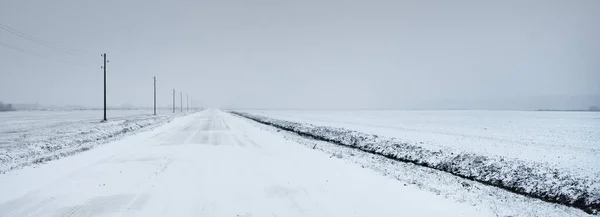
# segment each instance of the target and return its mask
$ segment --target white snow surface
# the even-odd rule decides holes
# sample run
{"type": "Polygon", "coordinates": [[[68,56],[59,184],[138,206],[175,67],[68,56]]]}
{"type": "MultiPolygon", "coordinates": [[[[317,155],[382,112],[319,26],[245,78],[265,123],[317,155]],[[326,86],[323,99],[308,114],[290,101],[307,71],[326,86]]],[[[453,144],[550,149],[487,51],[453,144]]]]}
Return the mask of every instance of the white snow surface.
{"type": "Polygon", "coordinates": [[[501,111],[451,110],[442,111],[400,110],[329,111],[291,110],[240,110],[244,112],[262,115],[277,119],[323,126],[339,127],[375,135],[398,138],[408,143],[441,149],[462,151],[490,156],[498,156],[542,163],[559,168],[564,168],[585,175],[593,175],[600,178],[600,112],[559,112],[537,111],[501,111]]]}
{"type": "Polygon", "coordinates": [[[215,216],[445,216],[498,216],[487,210],[451,200],[411,185],[402,185],[396,180],[384,176],[351,162],[336,158],[260,129],[248,121],[217,110],[210,110],[178,118],[171,122],[151,130],[100,146],[94,149],[33,167],[10,171],[0,175],[0,216],[215,216]]]}
{"type": "Polygon", "coordinates": [[[80,110],[78,111],[26,111],[4,112],[0,113],[0,173],[25,166],[59,158],[90,149],[99,144],[145,129],[151,128],[167,122],[182,113],[173,114],[163,111],[156,116],[151,115],[153,111],[145,110],[107,110],[108,121],[100,123],[103,115],[101,110],[90,111],[80,110]]]}
{"type": "MultiPolygon", "coordinates": [[[[439,145],[431,145],[423,142],[407,140],[401,137],[392,137],[387,134],[379,134],[373,131],[363,132],[351,127],[346,128],[339,125],[313,121],[290,120],[294,118],[274,118],[263,111],[256,115],[245,113],[239,114],[251,119],[288,130],[345,146],[352,147],[368,152],[442,171],[448,172],[452,174],[507,189],[522,194],[580,208],[592,213],[597,213],[600,200],[600,180],[598,174],[595,170],[599,164],[585,165],[571,165],[567,167],[557,165],[541,160],[537,161],[532,158],[521,158],[508,155],[496,154],[492,152],[472,151],[468,149],[439,145]]],[[[347,120],[352,120],[352,116],[348,116],[347,120]]],[[[349,121],[340,121],[345,123],[349,121]]]]}
{"type": "Polygon", "coordinates": [[[495,216],[506,217],[587,217],[591,215],[579,209],[546,202],[536,199],[512,193],[499,188],[464,179],[444,172],[408,163],[399,162],[382,156],[365,152],[360,150],[302,136],[295,133],[284,131],[278,128],[249,120],[252,124],[275,135],[300,143],[309,148],[327,153],[333,159],[344,160],[358,164],[364,168],[368,168],[382,175],[397,179],[399,184],[416,186],[420,189],[431,192],[462,203],[470,204],[482,210],[490,210],[495,216]]]}

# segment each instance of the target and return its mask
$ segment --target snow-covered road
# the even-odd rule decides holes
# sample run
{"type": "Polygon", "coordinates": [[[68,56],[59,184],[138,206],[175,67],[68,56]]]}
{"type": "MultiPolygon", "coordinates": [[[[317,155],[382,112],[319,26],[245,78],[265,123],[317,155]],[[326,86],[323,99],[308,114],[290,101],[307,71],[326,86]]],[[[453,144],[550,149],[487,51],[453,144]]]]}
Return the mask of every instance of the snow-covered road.
{"type": "Polygon", "coordinates": [[[406,186],[390,178],[379,175],[375,172],[284,139],[269,132],[261,130],[245,120],[217,110],[208,110],[195,114],[179,118],[156,129],[101,146],[83,153],[37,166],[13,171],[0,175],[0,216],[188,216],[357,216],[491,216],[491,214],[468,205],[450,200],[410,185],[406,186]]]}

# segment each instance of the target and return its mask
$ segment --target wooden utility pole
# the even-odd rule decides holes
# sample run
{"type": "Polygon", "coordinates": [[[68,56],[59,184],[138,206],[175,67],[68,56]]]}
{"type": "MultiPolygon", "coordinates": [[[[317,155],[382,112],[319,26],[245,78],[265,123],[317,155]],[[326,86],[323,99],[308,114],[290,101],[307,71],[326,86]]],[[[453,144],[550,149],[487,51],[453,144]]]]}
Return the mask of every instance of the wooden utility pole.
{"type": "Polygon", "coordinates": [[[102,56],[104,61],[103,62],[103,66],[102,66],[104,73],[104,101],[104,110],[103,121],[107,121],[107,99],[106,94],[107,96],[106,85],[106,68],[107,58],[106,53],[100,55],[102,56]]]}
{"type": "Polygon", "coordinates": [[[176,108],[175,103],[176,103],[175,100],[175,95],[176,93],[174,88],[173,91],[173,113],[175,113],[175,106],[176,108]]]}
{"type": "Polygon", "coordinates": [[[154,83],[154,115],[156,115],[156,77],[153,77],[154,83]]]}

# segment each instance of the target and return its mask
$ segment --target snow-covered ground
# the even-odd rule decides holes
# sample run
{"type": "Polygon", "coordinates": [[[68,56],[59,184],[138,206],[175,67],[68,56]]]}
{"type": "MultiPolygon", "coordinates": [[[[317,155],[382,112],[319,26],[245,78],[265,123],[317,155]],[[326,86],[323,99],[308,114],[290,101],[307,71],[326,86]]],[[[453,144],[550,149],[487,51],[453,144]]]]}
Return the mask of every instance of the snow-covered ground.
{"type": "MultiPolygon", "coordinates": [[[[15,130],[32,129],[65,124],[82,121],[98,121],[102,120],[103,114],[103,110],[70,110],[72,111],[64,110],[51,111],[33,110],[18,110],[20,111],[6,112],[0,112],[1,130],[15,130]]],[[[108,119],[121,118],[152,114],[154,112],[150,110],[107,110],[107,115],[108,119]]]]}
{"type": "Polygon", "coordinates": [[[308,123],[323,126],[339,127],[366,133],[398,138],[407,142],[412,143],[484,154],[501,156],[543,163],[578,171],[587,174],[600,174],[600,112],[548,112],[526,111],[408,111],[404,110],[374,111],[309,111],[287,110],[248,110],[247,112],[268,116],[273,118],[301,123],[308,123]]]}
{"type": "Polygon", "coordinates": [[[169,121],[174,117],[179,116],[179,113],[174,114],[164,111],[153,117],[151,110],[108,110],[107,115],[109,121],[101,123],[102,115],[102,110],[86,111],[24,111],[4,112],[0,113],[0,173],[28,165],[55,159],[89,149],[97,145],[139,130],[153,127],[169,121]]]}
{"type": "MultiPolygon", "coordinates": [[[[246,116],[253,119],[306,135],[388,157],[451,173],[463,177],[510,190],[518,193],[575,206],[591,211],[597,210],[600,202],[598,167],[598,145],[591,141],[599,134],[594,114],[576,113],[574,118],[568,114],[541,114],[522,112],[529,115],[529,119],[517,112],[494,112],[472,111],[422,112],[418,111],[352,112],[249,111],[263,116],[246,116]],[[558,140],[568,144],[582,142],[592,146],[587,148],[591,153],[581,152],[585,156],[595,156],[596,158],[583,158],[577,165],[572,158],[565,161],[571,164],[555,164],[537,156],[519,155],[513,156],[509,153],[516,152],[528,143],[519,143],[506,137],[506,132],[519,132],[519,138],[527,138],[526,132],[534,131],[534,136],[546,135],[545,130],[570,135],[573,141],[558,140]],[[441,127],[422,125],[414,118],[406,118],[411,113],[423,122],[439,119],[441,127]],[[517,129],[504,129],[502,122],[516,122],[514,127],[523,126],[517,129]],[[479,144],[495,145],[490,148],[478,147],[475,142],[482,140],[479,144]],[[477,134],[477,128],[493,132],[477,134]],[[399,127],[403,119],[407,119],[409,124],[399,127]],[[466,142],[465,148],[461,146],[460,141],[466,142]],[[422,136],[422,132],[430,137],[419,137],[414,135],[422,136]],[[331,116],[333,121],[323,121],[331,116]],[[440,144],[431,143],[431,140],[441,142],[440,144]],[[413,135],[404,138],[398,135],[413,135]],[[311,115],[319,115],[324,116],[315,118],[311,115]],[[498,146],[511,150],[498,149],[498,146]],[[478,123],[477,119],[486,120],[478,123]],[[573,132],[571,128],[581,131],[573,132]],[[441,140],[437,137],[446,138],[441,140]]],[[[559,145],[550,143],[547,148],[539,147],[539,153],[524,151],[531,155],[544,155],[548,149],[559,145]]],[[[568,153],[566,157],[577,157],[577,151],[568,153]]],[[[547,139],[539,139],[547,143],[552,142],[547,139]]],[[[576,144],[569,147],[581,147],[581,144],[576,144]]]]}
{"type": "Polygon", "coordinates": [[[422,189],[458,202],[472,205],[481,210],[489,210],[494,216],[507,217],[586,217],[590,215],[579,209],[546,202],[541,200],[512,193],[499,188],[464,179],[444,172],[408,163],[399,162],[382,156],[365,152],[360,150],[306,137],[271,126],[248,120],[253,125],[277,136],[305,145],[305,147],[327,153],[332,159],[352,162],[381,174],[398,180],[398,184],[413,186],[422,189]]]}
{"type": "Polygon", "coordinates": [[[247,120],[214,110],[210,110],[178,118],[169,123],[148,131],[100,146],[94,149],[34,167],[29,167],[0,174],[0,216],[228,216],[341,216],[445,216],[481,217],[498,215],[487,208],[446,198],[413,185],[404,185],[393,179],[351,162],[335,158],[259,128],[247,120]]]}

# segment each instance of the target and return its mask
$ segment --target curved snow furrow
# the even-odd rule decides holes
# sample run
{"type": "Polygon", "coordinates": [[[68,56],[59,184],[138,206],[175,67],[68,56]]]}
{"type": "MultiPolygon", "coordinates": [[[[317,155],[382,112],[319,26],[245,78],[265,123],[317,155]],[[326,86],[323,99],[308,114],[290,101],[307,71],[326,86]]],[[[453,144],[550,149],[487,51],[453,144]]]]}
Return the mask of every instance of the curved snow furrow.
{"type": "Polygon", "coordinates": [[[600,182],[597,177],[582,177],[572,174],[568,171],[552,168],[544,164],[504,158],[495,156],[486,156],[469,153],[456,153],[450,150],[435,150],[413,144],[402,142],[396,138],[387,138],[345,129],[298,123],[270,118],[263,116],[237,112],[232,113],[255,121],[316,139],[322,140],[372,153],[403,162],[411,163],[422,166],[446,172],[460,177],[501,188],[515,193],[524,195],[550,202],[561,204],[581,209],[591,214],[597,214],[600,209],[600,182]]]}

